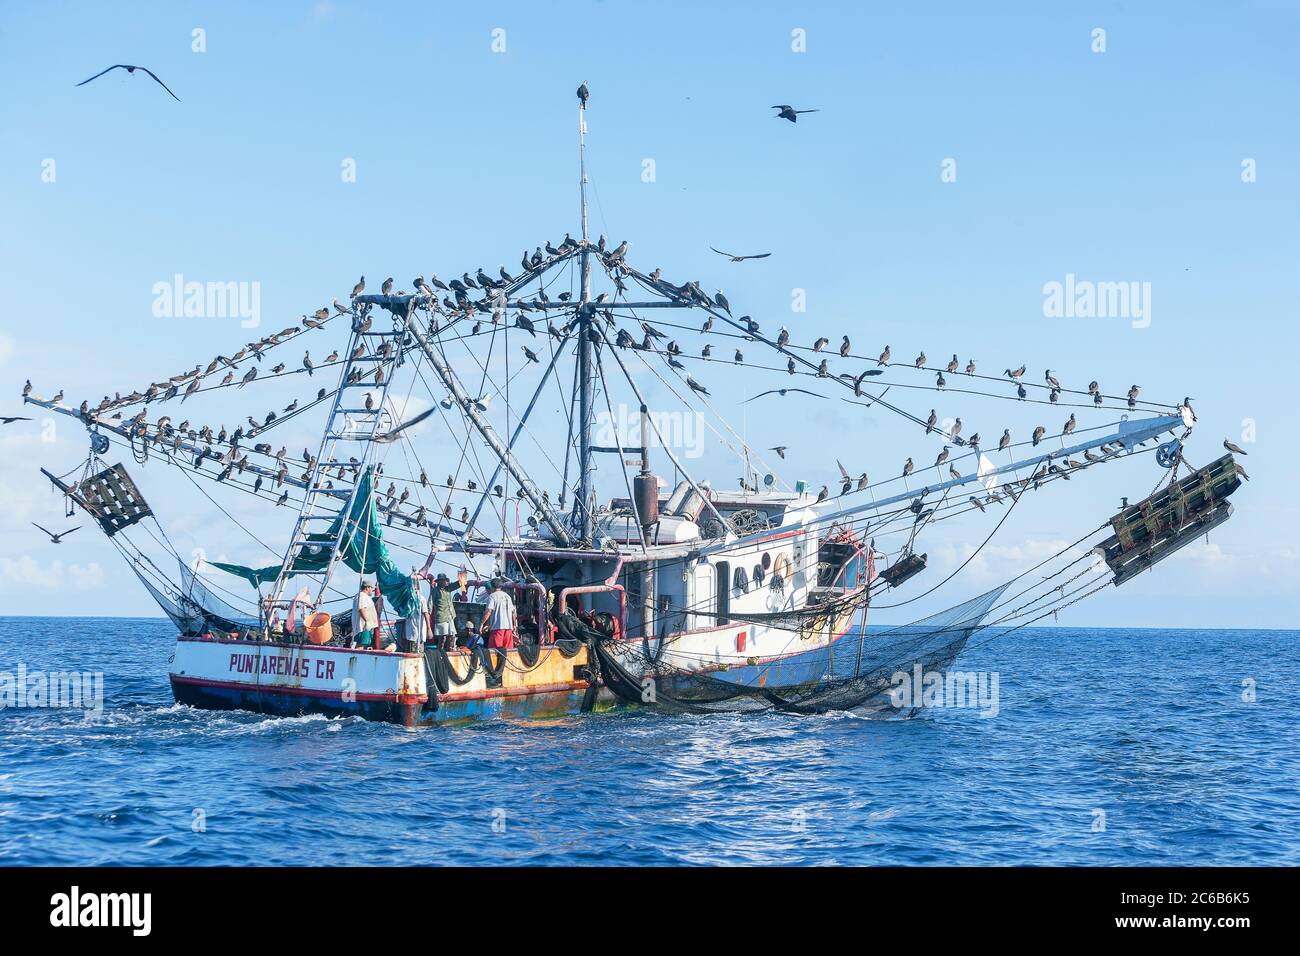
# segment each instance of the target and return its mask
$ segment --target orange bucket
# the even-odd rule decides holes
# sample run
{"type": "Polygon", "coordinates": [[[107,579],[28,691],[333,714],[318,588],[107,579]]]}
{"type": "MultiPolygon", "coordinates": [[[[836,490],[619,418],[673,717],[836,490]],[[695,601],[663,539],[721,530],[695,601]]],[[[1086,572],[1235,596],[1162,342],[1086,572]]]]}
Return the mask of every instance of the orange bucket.
{"type": "Polygon", "coordinates": [[[305,631],[308,641],[313,644],[320,645],[326,644],[332,638],[331,615],[326,612],[315,612],[305,621],[305,631]]]}

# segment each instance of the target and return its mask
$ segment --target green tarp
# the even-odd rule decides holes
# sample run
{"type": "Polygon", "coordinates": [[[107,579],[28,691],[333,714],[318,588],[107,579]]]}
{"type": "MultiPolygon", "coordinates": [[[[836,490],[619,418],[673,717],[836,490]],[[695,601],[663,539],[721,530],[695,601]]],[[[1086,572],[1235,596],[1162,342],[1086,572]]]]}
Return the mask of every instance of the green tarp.
{"type": "MultiPolygon", "coordinates": [[[[372,492],[373,470],[367,467],[359,480],[342,540],[342,563],[359,574],[374,575],[380,592],[397,615],[405,618],[415,613],[418,601],[412,579],[392,561],[383,539],[372,492]]],[[[328,565],[334,541],[338,538],[345,517],[340,513],[325,532],[308,535],[309,546],[300,552],[293,565],[292,572],[321,570],[328,565]]],[[[215,567],[248,580],[255,588],[266,582],[273,582],[281,570],[278,564],[256,569],[232,564],[210,562],[215,567]]]]}

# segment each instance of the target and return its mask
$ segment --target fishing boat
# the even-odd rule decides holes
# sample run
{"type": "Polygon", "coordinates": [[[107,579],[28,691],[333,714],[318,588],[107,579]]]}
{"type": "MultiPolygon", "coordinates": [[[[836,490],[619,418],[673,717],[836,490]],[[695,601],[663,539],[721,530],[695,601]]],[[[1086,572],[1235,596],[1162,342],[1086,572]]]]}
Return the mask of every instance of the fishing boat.
{"type": "MultiPolygon", "coordinates": [[[[192,370],[76,407],[27,392],[24,401],[79,420],[89,432],[90,453],[71,473],[44,472],[68,503],[92,516],[178,630],[169,678],[177,702],[203,708],[360,717],[412,727],[492,717],[543,717],[631,707],[698,713],[882,711],[897,673],[950,667],[975,632],[1007,633],[1127,580],[1228,519],[1241,472],[1230,454],[1194,470],[1183,453],[1196,419],[1188,403],[1155,404],[1138,395],[1063,388],[1049,370],[1042,385],[1023,381],[1024,367],[997,377],[945,366],[854,353],[846,336],[837,357],[734,312],[726,295],[635,267],[628,248],[588,235],[587,91],[579,90],[579,236],[524,252],[519,271],[414,279],[409,290],[366,291],[364,277],[347,299],[192,370]],[[1152,456],[1162,477],[1156,493],[1110,517],[1046,561],[912,624],[881,627],[867,621],[883,595],[902,594],[928,579],[924,535],[942,521],[988,515],[987,545],[1024,496],[1055,490],[1095,469],[1152,456]],[[944,446],[933,466],[906,466],[877,481],[839,465],[838,489],[783,478],[784,448],[775,463],[725,421],[723,388],[701,384],[705,375],[746,375],[746,393],[847,401],[855,412],[896,416],[922,440],[944,446]],[[248,496],[270,515],[296,510],[287,545],[262,566],[181,557],[136,479],[158,463],[175,471],[256,541],[213,494],[248,496]],[[945,390],[945,372],[971,393],[1037,413],[1071,414],[1063,427],[994,443],[904,405],[893,388],[945,390]],[[697,413],[743,468],[737,487],[694,475],[647,392],[697,413]],[[436,640],[418,625],[426,579],[398,565],[422,561],[455,577],[455,638],[436,640]],[[478,633],[489,585],[509,593],[518,617],[513,648],[485,648],[478,633]],[[358,647],[350,615],[362,575],[376,582],[382,614],[375,647],[358,647]],[[233,429],[211,427],[260,390],[300,388],[309,381],[309,393],[233,429]],[[306,341],[327,359],[270,362],[306,341]],[[633,410],[634,429],[616,428],[615,394],[633,410]],[[306,430],[315,443],[293,454],[285,436],[306,430]],[[106,457],[114,447],[130,451],[137,475],[106,457]],[[732,359],[712,357],[714,347],[736,350],[732,359]],[[740,345],[768,360],[744,360],[740,345]]],[[[960,581],[960,567],[920,593],[960,581]]]]}

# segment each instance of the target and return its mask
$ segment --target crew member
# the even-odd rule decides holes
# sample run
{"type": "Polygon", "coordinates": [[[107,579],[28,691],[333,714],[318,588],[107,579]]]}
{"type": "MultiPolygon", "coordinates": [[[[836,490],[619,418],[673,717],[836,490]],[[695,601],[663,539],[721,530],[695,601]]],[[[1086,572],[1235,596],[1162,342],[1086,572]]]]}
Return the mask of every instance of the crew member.
{"type": "Polygon", "coordinates": [[[488,648],[506,650],[513,648],[517,620],[514,602],[504,588],[504,579],[494,577],[488,584],[489,592],[484,613],[479,628],[480,632],[486,635],[488,648]]]}
{"type": "Polygon", "coordinates": [[[456,642],[455,611],[454,600],[458,589],[456,585],[452,584],[445,573],[439,573],[434,581],[432,590],[433,596],[434,636],[438,640],[440,648],[445,651],[453,650],[456,642]]]}
{"type": "Polygon", "coordinates": [[[363,581],[360,590],[354,603],[352,618],[353,644],[358,647],[369,648],[374,646],[376,629],[378,625],[378,615],[374,601],[374,584],[370,581],[363,581]]]}

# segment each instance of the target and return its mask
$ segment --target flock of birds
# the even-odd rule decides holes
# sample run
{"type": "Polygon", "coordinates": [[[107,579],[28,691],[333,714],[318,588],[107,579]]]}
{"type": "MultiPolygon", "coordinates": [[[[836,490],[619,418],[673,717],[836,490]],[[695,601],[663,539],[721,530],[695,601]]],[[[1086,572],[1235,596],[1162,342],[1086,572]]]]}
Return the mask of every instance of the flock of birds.
{"type": "MultiPolygon", "coordinates": [[[[344,303],[334,299],[296,325],[244,345],[241,349],[124,395],[118,392],[93,405],[83,400],[79,412],[86,421],[118,422],[131,438],[193,455],[192,467],[200,471],[209,459],[220,467],[215,480],[224,481],[251,468],[245,445],[281,420],[328,398],[331,390],[320,388],[313,399],[294,402],[230,430],[182,421],[174,426],[166,414],[150,426],[146,407],[124,420],[124,410],[135,405],[167,402],[178,397],[181,405],[200,389],[244,386],[289,374],[313,375],[316,369],[369,355],[377,359],[371,372],[352,371],[347,384],[359,384],[365,378],[380,386],[395,355],[412,344],[408,336],[399,348],[389,336],[374,349],[362,342],[346,360],[335,350],[317,362],[307,349],[297,365],[282,361],[266,370],[262,362],[272,349],[339,316],[350,316],[355,330],[365,333],[370,325],[369,308],[358,309],[356,301],[368,288],[363,274],[344,303]]],[[[540,321],[531,314],[545,315],[544,332],[563,342],[577,326],[576,320],[557,328],[549,319],[550,310],[572,308],[570,292],[561,292],[552,303],[542,283],[530,298],[519,297],[521,290],[553,265],[585,248],[567,233],[557,246],[548,241],[522,254],[519,273],[513,275],[501,264],[495,276],[481,269],[444,281],[434,272],[411,279],[412,293],[398,289],[391,275],[380,284],[380,295],[402,298],[416,293],[425,299],[412,304],[428,308],[432,333],[443,323],[473,322],[469,335],[480,334],[485,320],[499,326],[508,310],[515,312],[512,325],[536,338],[540,321]]],[[[707,397],[712,393],[685,369],[683,349],[662,330],[639,318],[640,341],[615,321],[614,312],[630,278],[680,304],[703,306],[732,318],[730,304],[720,289],[709,296],[695,280],[677,286],[663,278],[660,269],[642,275],[626,263],[627,241],[610,248],[603,234],[590,248],[616,288],[613,300],[604,292],[593,301],[614,335],[612,346],[660,354],[693,392],[707,397]]],[[[950,375],[978,376],[976,361],[960,362],[956,354],[942,366],[931,365],[923,350],[911,363],[894,361],[888,344],[869,369],[832,375],[827,357],[808,375],[851,382],[855,397],[863,397],[863,381],[897,365],[935,373],[935,389],[945,389],[950,375]]],[[[258,495],[267,479],[278,489],[290,478],[290,463],[304,468],[298,482],[310,480],[318,463],[307,448],[296,460],[283,445],[275,452],[270,443],[256,442],[250,451],[269,460],[267,468],[256,468],[251,490],[258,495]]],[[[926,434],[938,432],[947,440],[932,467],[946,469],[953,480],[962,477],[949,457],[954,446],[981,450],[981,435],[964,436],[961,417],[942,432],[936,409],[922,423],[926,434]]],[[[820,354],[831,344],[827,336],[816,337],[810,348],[792,345],[789,331],[782,326],[774,341],[761,340],[787,355],[786,371],[792,375],[801,371],[793,349],[820,354]]],[[[1050,472],[1068,480],[1068,473],[1118,453],[1120,449],[1102,446],[1100,456],[1085,450],[1083,461],[1063,460],[1020,482],[1020,488],[1040,481],[1050,472]]],[[[353,458],[347,462],[326,462],[321,470],[330,480],[355,481],[360,464],[353,458]]],[[[389,522],[408,503],[409,489],[399,493],[392,481],[380,502],[387,505],[389,522]]],[[[147,74],[174,98],[180,100],[150,69],[117,63],[76,85],[83,86],[117,69],[147,74]]],[[[867,473],[852,476],[839,461],[841,495],[868,488],[867,473]]],[[[783,387],[761,392],[745,401],[802,394],[821,399],[827,396],[801,387],[783,387]]],[[[1015,385],[1017,399],[1026,400],[1025,364],[1000,375],[1015,385]]],[[[1047,368],[1042,378],[1051,404],[1059,402],[1063,389],[1057,376],[1047,368]]],[[[759,325],[748,315],[733,321],[748,341],[761,338],[759,325]]],[[[708,247],[734,264],[771,257],[771,252],[739,254],[708,247]]],[[[401,432],[432,414],[431,410],[376,437],[378,442],[394,441],[401,432]]],[[[819,111],[776,104],[776,117],[795,123],[799,115],[819,111]]],[[[853,353],[849,335],[841,335],[837,350],[841,359],[864,359],[853,353]]],[[[1095,379],[1086,388],[1095,406],[1102,406],[1106,397],[1095,379]]],[[[1077,418],[1072,412],[1057,434],[1063,439],[1076,430],[1077,418]]],[[[1009,452],[1013,442],[1010,429],[1003,429],[996,449],[1009,452]]],[[[1034,448],[1048,435],[1045,425],[1036,426],[1029,441],[1034,448]]],[[[1135,409],[1141,387],[1135,384],[1126,393],[1127,408],[1135,409]]],[[[539,352],[525,344],[520,347],[528,364],[540,362],[539,352]]],[[[422,506],[407,519],[423,526],[427,510],[422,506]]],[[[909,456],[900,471],[905,481],[917,466],[909,456]]],[[[584,108],[590,94],[585,81],[576,92],[584,108]]],[[[994,491],[983,501],[971,497],[974,506],[1003,499],[994,491]]],[[[699,358],[713,360],[712,343],[704,344],[699,358]]],[[[41,527],[55,545],[75,528],[56,535],[41,527]]],[[[2,416],[2,425],[31,420],[20,416],[2,416]]],[[[1224,448],[1236,454],[1247,453],[1225,438],[1224,448]]],[[[710,313],[700,331],[713,332],[714,316],[710,313]]],[[[745,364],[744,351],[735,348],[733,363],[745,364]]],[[[781,445],[770,448],[783,460],[789,446],[781,445]]],[[[821,486],[818,502],[831,496],[829,486],[821,486]]],[[[281,506],[289,500],[288,487],[276,499],[281,506]]],[[[422,469],[418,484],[428,487],[430,482],[422,469]]],[[[449,518],[453,510],[449,498],[442,515],[449,518]]],[[[33,391],[29,380],[22,391],[25,398],[33,391]]],[[[477,491],[476,483],[468,480],[464,490],[477,491]]],[[[366,408],[373,408],[373,396],[365,395],[366,408]]],[[[454,476],[448,476],[446,487],[454,490],[454,476]]],[[[1016,482],[1003,487],[1003,492],[1015,491],[1016,482]]],[[[50,401],[62,403],[62,389],[50,401]]],[[[474,400],[482,410],[487,396],[474,400]]],[[[462,509],[462,521],[468,521],[468,509],[462,509]]]]}
{"type": "MultiPolygon", "coordinates": [[[[124,395],[105,396],[94,406],[84,400],[78,410],[87,421],[119,422],[128,433],[152,445],[193,454],[192,467],[200,471],[209,459],[219,466],[218,482],[246,473],[251,463],[245,445],[281,420],[328,398],[331,390],[321,387],[314,398],[275,409],[230,431],[184,421],[174,425],[168,414],[149,425],[147,407],[124,419],[124,408],[138,404],[164,403],[179,398],[181,404],[218,374],[222,377],[209,387],[241,387],[289,374],[313,375],[316,369],[344,362],[337,349],[316,362],[307,350],[294,368],[282,360],[262,373],[267,353],[309,330],[319,329],[338,316],[349,316],[356,331],[367,332],[372,321],[368,309],[358,309],[356,301],[367,289],[362,275],[345,303],[335,299],[294,325],[168,378],[124,395]]],[[[425,297],[432,332],[439,329],[439,315],[446,322],[475,320],[470,335],[479,334],[485,314],[497,326],[508,308],[515,311],[513,326],[536,336],[537,328],[528,313],[553,307],[543,287],[531,299],[509,298],[548,267],[582,249],[582,244],[567,235],[557,246],[547,242],[521,257],[522,272],[513,276],[502,266],[495,277],[480,269],[445,282],[435,274],[416,276],[410,286],[425,297]]],[[[664,279],[659,268],[644,276],[626,264],[627,241],[610,248],[603,235],[591,248],[621,293],[630,277],[680,303],[706,306],[731,316],[730,304],[720,289],[710,297],[695,280],[678,286],[664,279]]],[[[813,375],[851,381],[855,395],[861,397],[863,380],[896,365],[937,373],[936,389],[947,384],[943,374],[977,376],[976,361],[961,363],[956,354],[941,368],[932,367],[923,351],[912,362],[896,362],[888,345],[865,371],[832,375],[824,358],[813,375]]],[[[684,368],[682,347],[651,323],[638,320],[643,336],[639,342],[623,326],[617,326],[612,346],[657,353],[682,374],[687,387],[705,397],[712,393],[684,368]]],[[[299,459],[265,442],[256,442],[250,451],[269,459],[267,474],[258,473],[250,489],[259,494],[268,479],[279,490],[291,476],[290,464],[304,468],[297,482],[310,481],[317,463],[307,448],[299,459]]],[[[938,432],[947,440],[932,467],[946,470],[953,480],[962,477],[949,457],[954,446],[982,450],[980,434],[964,435],[960,416],[943,431],[935,408],[922,423],[926,434],[938,432]]],[[[393,359],[411,343],[408,336],[399,347],[390,336],[376,347],[360,344],[349,357],[354,360],[366,354],[379,359],[365,377],[381,386],[393,359]]],[[[1101,457],[1087,450],[1080,462],[1067,458],[1022,482],[1038,484],[1047,473],[1068,479],[1068,473],[1119,453],[1103,447],[1101,457]]],[[[428,514],[424,506],[406,516],[400,510],[408,504],[409,490],[398,494],[391,482],[389,492],[381,497],[381,511],[423,525],[428,514]]],[[[326,487],[333,488],[333,480],[356,481],[358,461],[325,463],[326,487]]],[[[867,473],[851,476],[841,464],[841,495],[868,487],[867,473]]],[[[1026,366],[1004,370],[1003,377],[1016,385],[1018,398],[1024,399],[1026,366]]],[[[745,401],[794,393],[826,398],[810,389],[787,387],[762,392],[745,401]]],[[[612,329],[618,302],[602,294],[595,302],[612,329]]],[[[1058,400],[1063,386],[1049,368],[1042,375],[1052,404],[1058,400]]],[[[379,441],[392,441],[433,409],[377,437],[379,441]]],[[[761,335],[758,323],[746,315],[735,321],[752,339],[761,335]]],[[[771,344],[786,354],[794,347],[784,326],[771,344]]],[[[381,295],[407,297],[390,276],[380,284],[381,295]]],[[[571,333],[573,322],[559,329],[547,319],[544,330],[561,341],[571,333]]],[[[840,358],[855,358],[849,336],[843,335],[837,349],[840,358]]],[[[817,356],[831,344],[826,336],[818,336],[806,350],[817,356]]],[[[1067,438],[1078,425],[1072,412],[1056,435],[1067,438]]],[[[997,451],[1008,451],[1014,443],[1009,429],[1002,429],[997,451]]],[[[1048,434],[1045,425],[1036,426],[1029,441],[1036,448],[1048,434]]],[[[1103,404],[1099,383],[1092,381],[1087,390],[1096,405],[1103,404]]],[[[909,456],[899,473],[904,480],[916,471],[916,463],[909,456]]],[[[1141,387],[1133,384],[1126,396],[1129,409],[1135,407],[1141,387]]],[[[733,261],[767,257],[768,253],[740,256],[713,249],[733,261]]],[[[539,362],[539,354],[525,344],[522,349],[528,362],[539,362]]],[[[995,491],[982,501],[972,498],[977,507],[1002,500],[995,491]]],[[[352,369],[349,385],[363,381],[361,370],[352,369]]],[[[700,331],[711,333],[715,319],[710,314],[700,331]]],[[[704,344],[700,358],[712,359],[712,344],[704,344]]],[[[1238,454],[1246,453],[1225,438],[1224,447],[1238,454]]],[[[791,353],[786,370],[792,374],[799,370],[791,353]]],[[[289,502],[288,487],[276,499],[280,506],[289,502]]],[[[570,293],[559,293],[557,304],[570,303],[570,293]]],[[[744,363],[743,351],[735,349],[734,363],[744,363]]],[[[818,495],[819,503],[831,495],[824,485],[818,495]]],[[[789,446],[771,447],[783,459],[789,446]]],[[[27,419],[11,416],[0,419],[6,424],[27,419]]],[[[429,487],[428,476],[421,472],[419,485],[429,487]]],[[[442,516],[453,515],[449,497],[442,516]]],[[[475,399],[481,410],[489,395],[475,399]]],[[[63,402],[62,389],[50,401],[63,402]]],[[[463,490],[478,490],[470,480],[463,490]]],[[[32,394],[28,380],[22,394],[32,394]]],[[[462,509],[462,521],[468,520],[468,509],[462,509]]],[[[374,407],[367,393],[366,408],[374,407]]]]}

